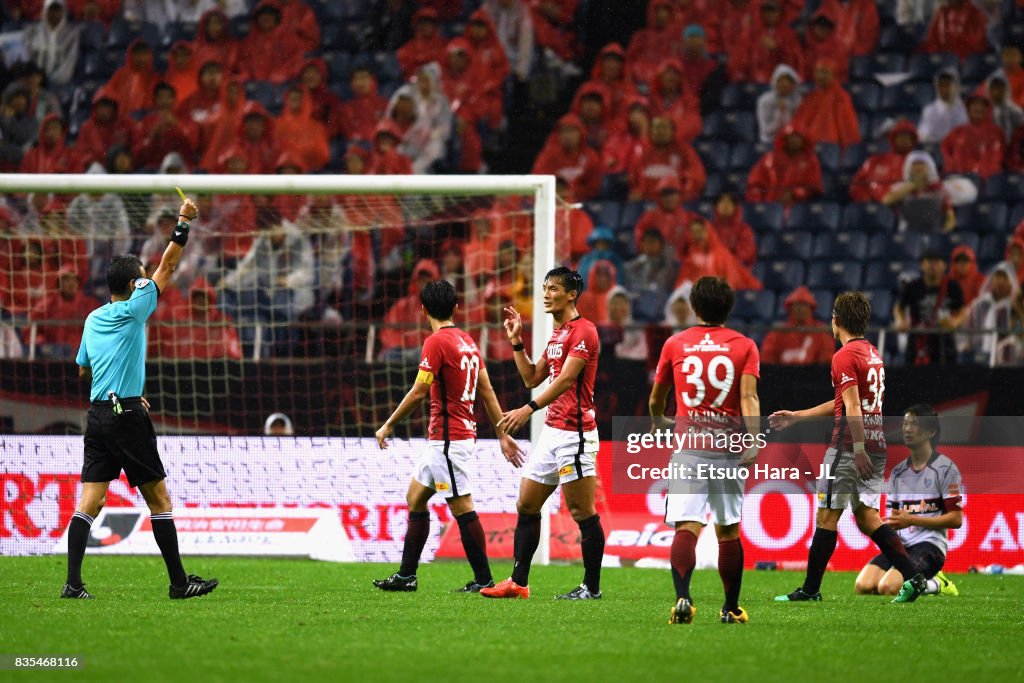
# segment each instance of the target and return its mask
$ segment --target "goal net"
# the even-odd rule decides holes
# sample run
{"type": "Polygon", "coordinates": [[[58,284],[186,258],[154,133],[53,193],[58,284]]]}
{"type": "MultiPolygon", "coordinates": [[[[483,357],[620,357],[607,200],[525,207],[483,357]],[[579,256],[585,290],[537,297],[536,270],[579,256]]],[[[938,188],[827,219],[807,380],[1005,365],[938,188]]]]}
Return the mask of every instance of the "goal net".
{"type": "MultiPolygon", "coordinates": [[[[176,185],[197,201],[200,212],[181,263],[148,326],[147,394],[159,433],[261,435],[268,417],[282,412],[298,435],[369,436],[381,424],[408,388],[428,329],[416,295],[421,282],[441,277],[453,282],[460,296],[457,322],[478,341],[504,406],[528,401],[501,326],[503,305],[515,305],[529,321],[537,284],[547,270],[565,259],[554,233],[556,204],[553,178],[536,176],[191,176],[17,175],[0,180],[8,194],[0,210],[0,391],[6,432],[79,432],[87,394],[73,363],[86,314],[108,299],[105,270],[113,254],[135,253],[151,273],[165,249],[180,203],[176,185]]],[[[551,324],[542,314],[530,328],[535,355],[546,341],[551,324]]],[[[401,426],[399,437],[425,434],[425,411],[401,426]]],[[[481,413],[482,438],[490,435],[488,422],[481,413]]]]}

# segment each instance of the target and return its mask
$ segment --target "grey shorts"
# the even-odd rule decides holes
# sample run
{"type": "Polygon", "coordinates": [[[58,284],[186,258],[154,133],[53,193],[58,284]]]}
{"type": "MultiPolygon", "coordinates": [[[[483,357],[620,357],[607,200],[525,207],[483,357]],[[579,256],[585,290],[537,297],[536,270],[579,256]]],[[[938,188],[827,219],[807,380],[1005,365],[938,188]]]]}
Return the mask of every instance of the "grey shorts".
{"type": "Polygon", "coordinates": [[[873,509],[879,509],[881,495],[884,487],[885,455],[868,453],[873,465],[873,471],[870,479],[863,480],[854,467],[854,456],[852,452],[838,451],[834,448],[828,448],[823,461],[828,467],[828,476],[818,479],[816,483],[818,508],[840,510],[847,508],[854,510],[862,504],[873,509]]]}

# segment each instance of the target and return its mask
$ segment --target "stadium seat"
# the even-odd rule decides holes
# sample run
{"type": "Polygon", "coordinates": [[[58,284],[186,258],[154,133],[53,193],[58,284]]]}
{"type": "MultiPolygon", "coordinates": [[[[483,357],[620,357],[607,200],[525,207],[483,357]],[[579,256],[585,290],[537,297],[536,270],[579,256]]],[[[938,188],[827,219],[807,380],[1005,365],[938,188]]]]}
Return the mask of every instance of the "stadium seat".
{"type": "Polygon", "coordinates": [[[621,203],[614,201],[589,201],[584,204],[584,209],[591,217],[595,224],[605,225],[609,227],[613,230],[618,230],[620,225],[621,207],[621,203]]]}
{"type": "Polygon", "coordinates": [[[871,61],[872,75],[883,73],[897,73],[906,71],[906,56],[900,52],[878,52],[870,56],[871,61]]]}
{"type": "Polygon", "coordinates": [[[743,290],[736,292],[735,306],[732,313],[732,318],[751,324],[771,324],[775,318],[776,295],[772,290],[743,290]]]}
{"type": "Polygon", "coordinates": [[[403,77],[401,67],[394,52],[377,52],[372,54],[372,67],[377,76],[382,80],[401,80],[403,77]]]}
{"type": "Polygon", "coordinates": [[[728,169],[741,172],[748,172],[758,160],[761,155],[761,153],[755,145],[748,142],[740,141],[733,144],[729,155],[728,164],[728,169]]]}
{"type": "Polygon", "coordinates": [[[723,182],[717,194],[711,195],[715,198],[724,191],[729,191],[734,193],[739,197],[744,195],[748,178],[749,171],[745,170],[743,171],[731,171],[722,175],[720,179],[723,182]]]}
{"type": "Polygon", "coordinates": [[[642,201],[632,201],[621,204],[621,214],[619,218],[619,225],[633,229],[644,212],[649,208],[655,206],[653,202],[649,203],[642,201]]]}
{"type": "Polygon", "coordinates": [[[763,284],[766,289],[788,292],[803,283],[805,272],[804,262],[797,260],[784,261],[777,260],[769,262],[760,261],[753,266],[753,273],[763,284]]]}
{"type": "Polygon", "coordinates": [[[274,83],[266,81],[250,81],[245,83],[244,89],[247,97],[260,103],[269,111],[273,112],[279,110],[283,106],[281,94],[278,88],[274,83]]]}
{"type": "Polygon", "coordinates": [[[806,260],[811,257],[813,245],[813,237],[810,233],[801,231],[785,231],[772,235],[768,235],[759,240],[758,245],[759,257],[767,259],[795,259],[806,260]]]}
{"type": "Polygon", "coordinates": [[[369,24],[357,21],[348,21],[340,24],[342,33],[339,47],[355,54],[361,54],[365,52],[369,49],[372,42],[372,38],[373,28],[369,24]]]}
{"type": "Polygon", "coordinates": [[[850,258],[863,260],[867,257],[868,243],[867,235],[857,232],[838,232],[836,233],[820,233],[814,239],[814,243],[810,258],[817,259],[830,259],[850,258]]]}
{"type": "Polygon", "coordinates": [[[322,54],[323,60],[327,63],[332,87],[333,85],[342,85],[348,88],[348,82],[350,78],[352,69],[352,59],[350,54],[344,51],[324,51],[322,54]]]}
{"type": "Polygon", "coordinates": [[[865,143],[857,143],[842,150],[839,161],[839,166],[837,170],[844,173],[854,174],[858,170],[868,155],[865,143]]]}
{"type": "Polygon", "coordinates": [[[753,113],[749,111],[715,111],[704,120],[703,136],[714,140],[731,142],[741,140],[752,142],[756,141],[757,129],[756,120],[753,113]]]}
{"type": "Polygon", "coordinates": [[[845,231],[865,233],[878,232],[890,233],[895,229],[896,218],[893,211],[881,204],[865,203],[852,203],[847,205],[843,211],[841,223],[841,228],[845,231]]]}
{"type": "Polygon", "coordinates": [[[935,97],[933,84],[929,81],[908,81],[897,85],[888,87],[883,90],[880,103],[880,108],[887,111],[906,110],[914,109],[918,112],[935,97]]]}
{"type": "Polygon", "coordinates": [[[703,139],[695,141],[693,145],[695,150],[698,154],[707,170],[722,171],[727,170],[730,166],[730,149],[728,143],[720,141],[703,139]]]}
{"type": "Polygon", "coordinates": [[[912,261],[900,261],[879,260],[868,262],[864,270],[864,287],[868,289],[881,289],[895,291],[901,280],[913,273],[918,272],[919,264],[912,261]]]}
{"type": "Polygon", "coordinates": [[[1014,205],[1012,211],[1011,211],[1009,220],[1007,224],[1008,229],[1012,231],[1024,220],[1024,202],[1021,202],[1014,205]]]}
{"type": "Polygon", "coordinates": [[[834,202],[817,201],[793,205],[786,223],[787,229],[794,229],[815,231],[822,230],[837,230],[840,222],[840,206],[834,202]]]}
{"type": "Polygon", "coordinates": [[[886,326],[890,324],[892,320],[892,312],[894,296],[894,291],[887,289],[870,289],[863,292],[871,304],[871,324],[877,326],[886,326]]]}
{"type": "Polygon", "coordinates": [[[865,81],[874,78],[873,60],[871,55],[866,55],[851,58],[849,68],[849,78],[853,81],[865,81]]]}
{"type": "Polygon", "coordinates": [[[839,171],[840,164],[841,151],[838,145],[830,143],[819,143],[816,148],[816,151],[823,171],[834,173],[839,171]]]}
{"type": "Polygon", "coordinates": [[[941,236],[942,247],[942,251],[946,253],[951,253],[953,249],[959,246],[966,246],[977,252],[981,238],[978,233],[957,229],[950,233],[941,236]]]}
{"type": "Polygon", "coordinates": [[[842,261],[828,260],[812,262],[808,269],[806,283],[809,288],[829,289],[835,291],[841,291],[857,289],[861,286],[862,274],[862,264],[856,261],[842,261]]]}
{"type": "Polygon", "coordinates": [[[982,233],[999,233],[1007,231],[1009,222],[1007,205],[1002,202],[989,201],[956,208],[957,222],[957,228],[982,233]]]}
{"type": "Polygon", "coordinates": [[[760,95],[767,90],[766,86],[755,83],[743,82],[745,83],[729,83],[722,89],[721,108],[725,110],[753,110],[760,95]]]}
{"type": "Polygon", "coordinates": [[[195,31],[195,27],[191,26],[191,31],[179,22],[174,22],[164,26],[159,38],[159,47],[167,51],[176,41],[188,41],[194,37],[195,31]]]}
{"type": "Polygon", "coordinates": [[[705,187],[701,196],[707,199],[712,200],[716,199],[723,191],[726,186],[725,176],[720,173],[709,173],[705,187]]]}
{"type": "Polygon", "coordinates": [[[911,232],[904,232],[886,236],[881,234],[875,235],[870,242],[868,254],[868,260],[882,260],[889,259],[909,261],[918,261],[929,243],[928,236],[911,232]]]}
{"type": "Polygon", "coordinates": [[[82,70],[83,77],[89,79],[108,80],[117,68],[107,60],[107,53],[98,51],[88,53],[84,55],[82,70]]]}
{"type": "Polygon", "coordinates": [[[1004,173],[991,176],[980,186],[980,199],[997,199],[1011,203],[1024,201],[1024,174],[1016,173],[1004,173]]]}
{"type": "Polygon", "coordinates": [[[848,84],[847,90],[851,96],[854,105],[857,110],[863,110],[872,112],[878,109],[881,99],[882,87],[876,83],[868,81],[859,81],[848,84]]]}
{"type": "Polygon", "coordinates": [[[968,56],[964,62],[962,73],[962,79],[965,81],[981,81],[985,79],[996,70],[1002,68],[1002,64],[1000,56],[997,52],[990,52],[983,54],[977,54],[968,56]]]}
{"type": "Polygon", "coordinates": [[[91,21],[83,24],[80,36],[80,48],[83,54],[87,54],[101,49],[105,46],[107,32],[105,27],[101,22],[91,21]]]}
{"type": "Polygon", "coordinates": [[[914,79],[930,81],[938,71],[944,68],[959,68],[959,61],[956,55],[945,53],[919,53],[911,56],[907,66],[907,71],[914,79]]]}
{"type": "Polygon", "coordinates": [[[783,216],[784,210],[782,205],[777,203],[755,203],[743,205],[743,219],[758,233],[781,231],[783,227],[783,216]]]}
{"type": "Polygon", "coordinates": [[[986,235],[981,238],[976,256],[979,262],[997,262],[1004,259],[1007,240],[1006,235],[986,235]]]}
{"type": "Polygon", "coordinates": [[[245,15],[235,16],[230,21],[230,33],[237,38],[243,38],[249,34],[251,27],[251,17],[246,13],[245,15]]]}
{"type": "Polygon", "coordinates": [[[320,48],[323,50],[344,49],[345,46],[343,40],[344,32],[343,25],[336,23],[326,23],[321,26],[320,48]]]}

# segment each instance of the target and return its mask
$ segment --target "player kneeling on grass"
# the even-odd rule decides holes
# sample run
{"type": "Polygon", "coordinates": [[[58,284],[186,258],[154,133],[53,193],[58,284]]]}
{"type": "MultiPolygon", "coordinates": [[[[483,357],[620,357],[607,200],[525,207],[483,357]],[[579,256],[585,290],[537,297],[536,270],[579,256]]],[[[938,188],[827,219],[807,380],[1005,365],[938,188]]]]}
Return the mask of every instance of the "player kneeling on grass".
{"type": "MultiPolygon", "coordinates": [[[[903,441],[910,450],[910,457],[892,469],[886,506],[891,510],[885,522],[898,532],[917,568],[928,579],[924,595],[958,596],[958,589],[941,571],[945,561],[948,544],[947,530],[961,528],[963,497],[961,475],[955,463],[935,449],[941,432],[939,418],[929,405],[914,405],[906,411],[902,428],[903,441]]],[[[862,569],[856,580],[855,591],[859,594],[897,595],[906,579],[883,555],[877,555],[862,569]]]]}
{"type": "Polygon", "coordinates": [[[506,307],[505,329],[512,346],[517,368],[526,386],[532,390],[550,377],[550,384],[537,398],[526,405],[505,414],[499,427],[513,434],[526,424],[535,411],[548,406],[544,428],[521,481],[517,507],[518,517],[514,540],[514,565],[512,576],[492,588],[482,590],[481,595],[490,598],[529,598],[528,580],[532,559],[539,544],[542,506],[560,483],[571,515],[580,528],[582,554],[585,572],[581,585],[557,598],[572,600],[601,599],[600,575],[605,543],[604,532],[595,508],[596,478],[596,456],[599,444],[594,405],[594,389],[599,351],[598,333],[594,323],[581,317],[576,310],[576,302],[584,287],[579,272],[561,266],[548,272],[542,286],[544,311],[553,315],[555,328],[542,356],[535,365],[526,354],[522,338],[522,319],[514,307],[506,307]]]}
{"type": "MultiPolygon", "coordinates": [[[[427,503],[435,493],[440,493],[446,500],[459,526],[463,546],[475,577],[457,592],[473,593],[494,585],[487,557],[484,532],[473,505],[468,467],[476,436],[474,409],[477,392],[481,392],[488,415],[496,427],[503,416],[476,343],[467,333],[455,327],[452,320],[457,304],[457,296],[452,284],[442,280],[426,283],[420,293],[420,302],[433,331],[424,344],[418,373],[412,387],[391,416],[375,433],[379,447],[384,450],[396,424],[413,412],[429,394],[430,416],[428,428],[428,448],[417,463],[407,494],[409,510],[408,526],[400,570],[388,578],[375,580],[374,585],[384,591],[416,591],[418,586],[416,573],[423,548],[429,535],[430,519],[427,503]]],[[[511,436],[498,430],[503,454],[514,467],[521,467],[523,454],[511,436]]]]}
{"type": "Polygon", "coordinates": [[[191,223],[199,213],[194,203],[183,197],[179,220],[153,278],[148,280],[140,258],[130,255],[120,255],[113,258],[107,273],[111,301],[92,312],[86,320],[81,345],[76,359],[80,376],[91,380],[91,404],[87,420],[81,498],[68,528],[68,564],[67,579],[61,593],[61,598],[88,599],[93,597],[85,588],[80,573],[93,521],[102,508],[110,481],[118,479],[123,468],[130,486],[139,488],[150,510],[153,536],[161,552],[170,578],[169,595],[172,599],[192,598],[209,593],[217,587],[218,581],[185,574],[180,558],[170,496],[164,480],[166,476],[159,454],[147,402],[143,397],[146,348],[145,323],[155,310],[160,293],[169,283],[187,242],[191,223]]]}
{"type": "MultiPolygon", "coordinates": [[[[756,442],[741,454],[715,448],[714,440],[723,435],[732,444],[734,434],[758,436],[760,428],[760,405],[756,387],[759,376],[759,353],[755,342],[724,325],[736,301],[733,291],[725,278],[701,277],[691,288],[690,303],[701,324],[673,335],[664,343],[648,405],[656,426],[672,427],[672,422],[664,418],[667,395],[674,385],[678,406],[674,425],[680,433],[708,434],[712,438],[707,446],[679,452],[673,459],[692,473],[703,463],[717,467],[749,466],[758,454],[756,442]]],[[[696,543],[705,523],[705,508],[710,506],[719,544],[718,565],[726,596],[720,614],[721,623],[744,623],[749,619],[745,610],[738,605],[743,573],[743,555],[739,527],[744,495],[745,479],[701,479],[692,481],[671,481],[666,502],[665,523],[674,525],[676,530],[671,549],[672,573],[677,595],[669,623],[691,623],[696,612],[690,593],[690,582],[696,563],[696,543]]]]}
{"type": "Polygon", "coordinates": [[[809,550],[807,569],[803,585],[787,595],[777,596],[774,600],[783,602],[818,601],[822,599],[820,587],[828,563],[836,548],[838,523],[846,507],[852,509],[859,530],[872,539],[890,563],[908,578],[894,602],[913,602],[926,587],[926,579],[916,568],[901,539],[892,527],[882,522],[878,512],[884,477],[886,446],[882,413],[885,373],[882,359],[874,345],[864,338],[871,315],[870,302],[861,292],[851,291],[840,294],[835,301],[831,322],[833,334],[843,347],[832,356],[831,379],[834,392],[834,399],[808,409],[796,411],[777,411],[768,416],[772,429],[781,430],[801,419],[833,417],[834,425],[830,446],[824,455],[829,475],[818,479],[816,527],[809,550]]]}

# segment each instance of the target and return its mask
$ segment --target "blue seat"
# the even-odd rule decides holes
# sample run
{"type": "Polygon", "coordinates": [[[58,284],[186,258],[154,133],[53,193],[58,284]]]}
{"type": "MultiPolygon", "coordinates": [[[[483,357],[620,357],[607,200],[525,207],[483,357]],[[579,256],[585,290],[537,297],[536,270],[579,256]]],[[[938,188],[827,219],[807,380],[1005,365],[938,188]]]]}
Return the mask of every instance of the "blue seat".
{"type": "Polygon", "coordinates": [[[795,259],[805,260],[810,258],[813,245],[813,236],[809,233],[801,231],[784,231],[761,239],[758,244],[759,257],[767,259],[780,259],[784,260],[795,259]]]}
{"type": "Polygon", "coordinates": [[[370,48],[373,41],[373,27],[367,23],[351,20],[340,23],[341,30],[340,47],[354,54],[361,54],[366,52],[370,48]]]}
{"type": "Polygon", "coordinates": [[[246,94],[249,99],[257,101],[269,110],[273,110],[280,109],[282,102],[281,94],[278,88],[274,83],[267,81],[250,81],[245,84],[244,89],[246,94]]]}
{"type": "Polygon", "coordinates": [[[896,52],[880,52],[870,55],[872,72],[872,75],[883,73],[894,73],[906,71],[907,58],[902,52],[896,52]]]}
{"type": "Polygon", "coordinates": [[[842,150],[839,161],[839,165],[838,172],[854,174],[859,169],[867,157],[867,146],[863,143],[857,143],[842,150]]]}
{"type": "Polygon", "coordinates": [[[822,233],[817,235],[814,240],[814,244],[810,258],[817,259],[843,259],[841,258],[863,260],[867,257],[868,239],[865,234],[856,232],[839,232],[835,233],[822,233]]]}
{"type": "Polygon", "coordinates": [[[830,143],[818,143],[816,151],[823,171],[834,173],[839,172],[840,164],[841,150],[838,145],[830,143]]]}
{"type": "Polygon", "coordinates": [[[333,23],[327,23],[320,26],[321,35],[320,40],[320,48],[326,50],[337,49],[341,49],[345,47],[343,42],[344,36],[343,24],[333,23]]]}
{"type": "Polygon", "coordinates": [[[998,233],[1007,231],[1010,226],[1008,207],[1002,202],[989,201],[981,203],[973,204],[957,208],[957,228],[982,233],[998,233]]]}
{"type": "Polygon", "coordinates": [[[1004,259],[1007,241],[1007,237],[1003,235],[984,235],[980,241],[976,256],[979,262],[997,262],[1004,259]]]}
{"type": "Polygon", "coordinates": [[[866,55],[851,58],[849,66],[849,78],[853,81],[865,81],[873,78],[874,74],[872,55],[866,55]]]}
{"type": "Polygon", "coordinates": [[[324,51],[322,56],[328,66],[332,87],[336,85],[348,87],[348,82],[350,78],[352,70],[352,61],[351,56],[348,52],[340,51],[335,52],[329,51],[324,51]]]}
{"type": "Polygon", "coordinates": [[[919,111],[935,98],[934,85],[929,81],[909,81],[883,89],[880,105],[881,109],[889,111],[913,109],[919,111]]]}
{"type": "Polygon", "coordinates": [[[829,289],[833,291],[843,291],[857,289],[861,286],[863,265],[856,261],[836,261],[830,260],[813,262],[808,269],[806,283],[809,288],[816,288],[829,289]]]}
{"type": "Polygon", "coordinates": [[[984,182],[981,188],[981,199],[997,199],[1010,203],[1014,203],[1024,201],[1024,174],[1016,173],[1004,173],[991,176],[984,182]]]}
{"type": "Polygon", "coordinates": [[[720,173],[713,172],[708,174],[707,181],[702,194],[702,197],[709,200],[716,200],[726,188],[726,183],[724,175],[720,173]]]}
{"type": "Polygon", "coordinates": [[[736,293],[735,304],[732,314],[732,318],[747,323],[758,324],[769,323],[774,320],[776,295],[772,290],[741,290],[736,293]]]}
{"type": "Polygon", "coordinates": [[[619,218],[619,225],[625,227],[633,228],[647,209],[652,208],[655,204],[642,201],[633,201],[622,204],[621,209],[621,214],[619,218]]]}
{"type": "Polygon", "coordinates": [[[889,325],[892,320],[892,313],[894,294],[892,290],[888,289],[870,289],[863,292],[871,304],[871,323],[876,326],[884,326],[889,325]]]}
{"type": "Polygon", "coordinates": [[[783,227],[783,216],[784,210],[782,205],[778,203],[756,203],[752,204],[745,204],[743,208],[743,218],[758,233],[781,231],[783,227]]]}
{"type": "Polygon", "coordinates": [[[891,260],[914,261],[919,260],[929,242],[926,236],[916,233],[907,232],[888,235],[878,234],[873,237],[869,245],[868,260],[891,260]]]}
{"type": "Polygon", "coordinates": [[[741,140],[749,142],[755,142],[757,134],[757,127],[755,118],[753,113],[749,111],[715,111],[704,120],[703,136],[712,140],[730,142],[741,140]]]}
{"type": "Polygon", "coordinates": [[[1011,230],[1015,230],[1018,225],[1024,220],[1024,202],[1022,202],[1014,205],[1011,212],[1008,225],[1011,230]]]}
{"type": "Polygon", "coordinates": [[[981,81],[988,77],[992,72],[1002,67],[1001,59],[999,54],[995,52],[990,52],[982,54],[969,55],[964,62],[962,73],[962,79],[965,81],[981,81]]]}
{"type": "Polygon", "coordinates": [[[756,146],[748,142],[739,141],[733,144],[729,155],[728,164],[728,169],[744,172],[749,172],[759,158],[760,154],[756,146]]]}
{"type": "Polygon", "coordinates": [[[749,171],[730,171],[724,174],[719,174],[722,184],[718,194],[711,195],[715,198],[724,191],[728,191],[733,193],[738,197],[742,197],[745,193],[749,171]]]}
{"type": "Polygon", "coordinates": [[[797,260],[782,261],[778,260],[768,262],[760,261],[753,266],[753,273],[763,284],[766,289],[789,291],[803,283],[805,272],[804,262],[797,260]]]}
{"type": "Polygon", "coordinates": [[[108,61],[106,52],[88,52],[84,56],[82,67],[82,73],[85,78],[90,79],[108,80],[112,75],[116,68],[108,61]]]}
{"type": "Polygon", "coordinates": [[[956,55],[947,53],[919,53],[911,56],[906,69],[914,79],[925,80],[931,80],[938,71],[945,68],[959,68],[959,61],[956,55]]]}
{"type": "Polygon", "coordinates": [[[979,233],[958,229],[943,236],[944,247],[943,251],[948,253],[958,246],[965,246],[970,248],[977,253],[980,241],[979,233]]]}
{"type": "Polygon", "coordinates": [[[396,54],[392,52],[377,52],[373,53],[372,60],[374,71],[379,78],[383,80],[401,80],[403,75],[396,54]]]}
{"type": "Polygon", "coordinates": [[[837,230],[840,222],[840,207],[836,202],[816,201],[793,205],[786,224],[788,229],[795,229],[815,231],[824,230],[837,230]]]}
{"type": "Polygon", "coordinates": [[[893,211],[881,204],[865,203],[851,203],[846,206],[842,215],[841,226],[844,231],[868,233],[873,232],[892,232],[895,226],[896,218],[893,211]]]}
{"type": "Polygon", "coordinates": [[[865,288],[895,291],[901,280],[910,277],[918,272],[919,267],[916,262],[883,260],[884,261],[872,261],[867,264],[864,275],[863,284],[865,288]]]}
{"type": "Polygon", "coordinates": [[[700,157],[706,169],[718,171],[723,171],[729,168],[730,151],[729,144],[725,142],[713,140],[699,140],[694,142],[694,148],[700,157]]]}
{"type": "Polygon", "coordinates": [[[895,23],[883,26],[880,32],[877,50],[898,51],[906,51],[919,43],[918,38],[898,25],[895,23]]]}
{"type": "Polygon", "coordinates": [[[596,225],[604,225],[609,227],[613,230],[618,230],[620,225],[621,211],[621,203],[614,201],[589,201],[584,204],[584,209],[591,217],[596,225]]]}
{"type": "Polygon", "coordinates": [[[180,22],[173,22],[164,26],[162,31],[159,36],[159,41],[158,45],[164,49],[168,49],[176,42],[180,40],[190,40],[195,34],[195,27],[191,25],[191,30],[180,22]]]}
{"type": "Polygon", "coordinates": [[[631,230],[620,229],[615,232],[615,250],[623,259],[628,260],[633,258],[639,253],[634,234],[631,230]]]}
{"type": "Polygon", "coordinates": [[[860,81],[848,83],[847,90],[851,96],[854,105],[857,110],[875,111],[879,106],[881,99],[882,87],[876,83],[868,81],[860,81]]]}
{"type": "Polygon", "coordinates": [[[730,83],[725,86],[722,91],[721,104],[722,109],[727,110],[753,110],[760,95],[767,90],[766,86],[755,83],[744,82],[742,83],[730,83]]]}
{"type": "Polygon", "coordinates": [[[100,22],[92,21],[83,24],[80,36],[80,44],[83,54],[102,49],[106,41],[107,31],[104,25],[100,22]]]}

